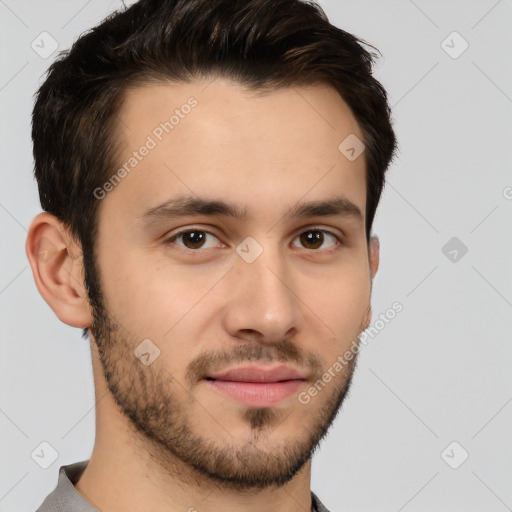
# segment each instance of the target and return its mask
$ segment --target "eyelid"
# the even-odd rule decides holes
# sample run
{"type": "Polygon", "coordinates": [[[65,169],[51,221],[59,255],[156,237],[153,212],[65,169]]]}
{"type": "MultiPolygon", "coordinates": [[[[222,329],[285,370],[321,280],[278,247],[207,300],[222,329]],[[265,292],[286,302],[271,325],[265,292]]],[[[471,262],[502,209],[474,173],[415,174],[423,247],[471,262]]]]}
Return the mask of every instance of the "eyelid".
{"type": "Polygon", "coordinates": [[[341,242],[343,241],[345,234],[339,229],[335,230],[334,228],[320,225],[311,225],[302,227],[297,231],[295,237],[302,233],[310,230],[313,231],[320,231],[325,232],[337,238],[341,242]]]}

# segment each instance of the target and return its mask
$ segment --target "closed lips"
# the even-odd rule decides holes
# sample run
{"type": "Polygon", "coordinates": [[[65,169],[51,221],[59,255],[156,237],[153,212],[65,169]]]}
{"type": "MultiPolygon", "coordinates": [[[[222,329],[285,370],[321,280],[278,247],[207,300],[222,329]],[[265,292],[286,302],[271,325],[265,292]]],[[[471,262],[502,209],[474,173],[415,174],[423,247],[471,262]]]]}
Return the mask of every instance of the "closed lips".
{"type": "Polygon", "coordinates": [[[207,376],[207,380],[214,380],[238,382],[265,383],[279,382],[293,380],[304,380],[308,377],[306,375],[293,368],[285,366],[280,366],[270,369],[260,366],[253,366],[249,367],[240,367],[207,376]]]}

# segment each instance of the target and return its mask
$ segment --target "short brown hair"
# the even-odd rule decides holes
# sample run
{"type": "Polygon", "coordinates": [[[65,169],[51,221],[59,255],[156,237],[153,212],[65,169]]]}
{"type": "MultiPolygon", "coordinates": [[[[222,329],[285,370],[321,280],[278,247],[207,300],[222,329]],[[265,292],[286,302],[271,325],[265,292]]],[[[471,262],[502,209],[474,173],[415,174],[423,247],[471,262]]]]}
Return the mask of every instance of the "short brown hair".
{"type": "Polygon", "coordinates": [[[372,66],[377,54],[364,47],[376,48],[331,24],[321,7],[312,1],[294,0],[141,0],[130,7],[112,14],[100,24],[83,35],[51,65],[45,81],[38,91],[32,118],[32,134],[36,176],[42,207],[65,223],[82,246],[86,285],[93,304],[96,284],[94,277],[94,244],[98,222],[97,215],[98,201],[93,191],[110,177],[115,167],[113,141],[116,116],[122,104],[123,92],[132,85],[163,80],[186,83],[195,79],[216,76],[230,78],[253,91],[323,82],[334,87],[350,107],[364,135],[367,187],[366,216],[366,234],[368,239],[385,180],[384,176],[396,149],[396,139],[391,124],[386,91],[372,75],[372,66]]]}

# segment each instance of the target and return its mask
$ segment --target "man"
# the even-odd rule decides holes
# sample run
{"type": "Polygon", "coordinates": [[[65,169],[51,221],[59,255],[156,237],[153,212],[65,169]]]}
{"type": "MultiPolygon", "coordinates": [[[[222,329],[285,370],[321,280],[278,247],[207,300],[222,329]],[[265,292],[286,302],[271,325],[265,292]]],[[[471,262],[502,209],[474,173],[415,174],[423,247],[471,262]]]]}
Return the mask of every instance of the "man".
{"type": "Polygon", "coordinates": [[[268,511],[281,512],[327,510],[310,488],[311,457],[336,416],[349,389],[356,361],[358,336],[371,322],[371,285],[378,268],[380,246],[370,230],[396,143],[385,91],[371,74],[372,56],[355,37],[331,25],[318,5],[297,0],[143,0],[115,14],[84,35],[52,65],[37,97],[33,115],[35,170],[43,210],[31,223],[26,248],[38,290],[62,322],[83,329],[91,344],[96,400],[96,437],[91,459],[61,467],[57,486],[40,507],[39,511],[268,511]]]}

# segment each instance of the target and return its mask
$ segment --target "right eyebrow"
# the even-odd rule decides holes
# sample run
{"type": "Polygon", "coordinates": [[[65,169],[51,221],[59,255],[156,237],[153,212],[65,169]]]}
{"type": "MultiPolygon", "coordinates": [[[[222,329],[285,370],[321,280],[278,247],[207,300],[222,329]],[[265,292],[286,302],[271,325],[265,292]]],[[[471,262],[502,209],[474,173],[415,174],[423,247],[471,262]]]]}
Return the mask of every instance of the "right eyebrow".
{"type": "Polygon", "coordinates": [[[169,218],[176,218],[196,215],[219,216],[225,216],[234,218],[240,220],[246,220],[249,216],[247,210],[233,203],[229,203],[222,200],[207,199],[191,196],[180,196],[164,202],[147,210],[140,216],[146,224],[150,224],[156,221],[169,218]]]}

